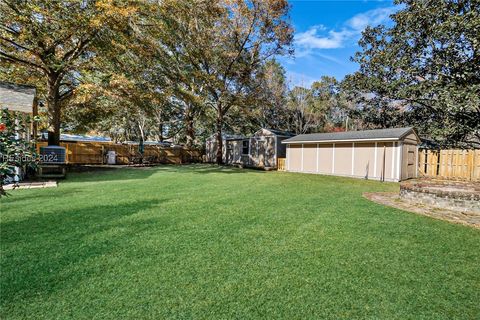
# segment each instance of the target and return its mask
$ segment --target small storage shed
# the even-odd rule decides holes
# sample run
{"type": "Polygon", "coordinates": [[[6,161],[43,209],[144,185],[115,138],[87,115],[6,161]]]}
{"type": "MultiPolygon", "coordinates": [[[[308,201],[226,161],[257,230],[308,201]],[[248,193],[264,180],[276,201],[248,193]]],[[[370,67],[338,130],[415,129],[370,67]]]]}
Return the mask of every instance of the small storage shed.
{"type": "Polygon", "coordinates": [[[244,142],[243,150],[245,151],[248,147],[248,154],[242,154],[242,163],[246,166],[267,169],[277,169],[277,158],[286,158],[286,145],[281,143],[285,140],[294,136],[294,134],[288,132],[272,129],[262,128],[255,133],[248,141],[248,145],[245,145],[247,142],[244,142]]]}
{"type": "Polygon", "coordinates": [[[310,134],[299,135],[282,142],[287,145],[286,166],[286,171],[336,175],[388,181],[399,181],[417,177],[418,171],[418,145],[421,141],[411,126],[406,128],[384,129],[346,132],[310,134]]]}
{"type": "MultiPolygon", "coordinates": [[[[247,137],[232,135],[224,135],[223,140],[223,147],[222,154],[224,163],[230,165],[239,165],[247,167],[252,167],[266,169],[277,169],[277,158],[286,158],[286,145],[281,143],[286,139],[293,137],[295,135],[290,133],[273,129],[268,129],[262,128],[256,132],[252,137],[247,137]]],[[[217,148],[216,135],[211,135],[206,142],[206,162],[216,162],[216,152],[217,148]]]]}

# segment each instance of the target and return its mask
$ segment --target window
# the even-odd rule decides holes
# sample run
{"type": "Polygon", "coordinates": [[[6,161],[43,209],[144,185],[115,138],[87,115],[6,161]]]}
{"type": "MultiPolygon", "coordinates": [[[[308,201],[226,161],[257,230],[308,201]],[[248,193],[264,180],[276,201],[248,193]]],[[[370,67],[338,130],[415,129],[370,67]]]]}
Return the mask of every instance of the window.
{"type": "Polygon", "coordinates": [[[249,153],[249,140],[243,140],[242,143],[242,154],[244,155],[248,155],[249,153]]]}

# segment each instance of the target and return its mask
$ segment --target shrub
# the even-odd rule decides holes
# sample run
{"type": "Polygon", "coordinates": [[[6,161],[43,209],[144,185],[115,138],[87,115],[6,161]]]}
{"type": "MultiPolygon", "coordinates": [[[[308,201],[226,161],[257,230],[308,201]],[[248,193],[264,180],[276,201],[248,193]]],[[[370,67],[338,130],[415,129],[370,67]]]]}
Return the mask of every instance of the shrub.
{"type": "Polygon", "coordinates": [[[30,117],[20,113],[8,111],[8,109],[2,109],[1,113],[0,128],[0,197],[5,196],[6,193],[3,187],[6,182],[11,182],[18,183],[16,168],[21,168],[25,170],[30,167],[36,167],[37,158],[33,144],[28,140],[28,128],[32,121],[30,117]]]}

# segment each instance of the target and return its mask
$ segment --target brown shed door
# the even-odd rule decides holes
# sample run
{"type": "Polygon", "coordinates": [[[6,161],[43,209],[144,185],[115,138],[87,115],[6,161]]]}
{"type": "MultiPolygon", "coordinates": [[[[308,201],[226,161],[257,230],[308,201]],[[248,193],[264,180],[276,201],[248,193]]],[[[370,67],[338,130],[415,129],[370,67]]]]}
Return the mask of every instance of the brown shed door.
{"type": "Polygon", "coordinates": [[[418,170],[417,166],[416,155],[416,146],[414,145],[408,144],[404,144],[403,147],[403,152],[401,168],[402,170],[401,175],[401,179],[407,179],[416,177],[416,170],[418,170]]]}
{"type": "Polygon", "coordinates": [[[406,178],[411,178],[415,177],[416,164],[415,157],[415,149],[411,148],[408,149],[407,162],[407,173],[408,177],[406,178]]]}

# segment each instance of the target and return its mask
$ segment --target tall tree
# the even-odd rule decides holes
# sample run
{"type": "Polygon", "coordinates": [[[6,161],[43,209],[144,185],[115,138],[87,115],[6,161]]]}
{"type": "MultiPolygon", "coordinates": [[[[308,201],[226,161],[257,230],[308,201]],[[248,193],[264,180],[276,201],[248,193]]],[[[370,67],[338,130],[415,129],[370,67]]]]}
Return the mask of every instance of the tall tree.
{"type": "Polygon", "coordinates": [[[176,37],[174,51],[180,51],[194,69],[195,76],[206,92],[207,100],[207,106],[215,112],[215,127],[218,145],[217,156],[217,163],[222,163],[222,132],[224,128],[226,115],[235,107],[246,106],[252,95],[254,82],[253,78],[263,62],[275,55],[285,53],[292,40],[292,30],[286,20],[289,7],[287,2],[283,0],[220,0],[204,1],[168,0],[162,2],[165,12],[164,20],[166,30],[172,30],[171,34],[176,37]]]}
{"type": "Polygon", "coordinates": [[[327,131],[343,129],[348,130],[350,126],[349,121],[349,113],[351,112],[352,106],[340,84],[336,78],[328,76],[322,76],[320,80],[314,82],[311,87],[315,107],[315,111],[321,116],[320,123],[321,128],[318,129],[322,131],[327,131]]]}
{"type": "Polygon", "coordinates": [[[355,96],[357,102],[361,104],[364,112],[370,114],[365,117],[367,121],[373,121],[375,126],[393,126],[407,124],[415,125],[422,134],[436,140],[444,146],[480,146],[480,2],[476,0],[395,0],[396,4],[401,6],[400,10],[392,16],[393,24],[390,28],[384,25],[366,28],[359,43],[362,49],[353,59],[360,64],[360,70],[346,79],[345,84],[355,96]]]}
{"type": "Polygon", "coordinates": [[[297,134],[305,134],[315,130],[319,125],[319,119],[323,118],[319,113],[315,112],[314,100],[311,89],[299,86],[297,86],[290,90],[288,94],[287,103],[289,114],[288,124],[289,124],[288,130],[297,134]]]}
{"type": "Polygon", "coordinates": [[[95,49],[100,46],[112,46],[119,34],[123,33],[130,25],[131,18],[137,13],[138,3],[134,1],[84,0],[52,1],[33,0],[25,1],[1,0],[0,5],[0,64],[15,64],[38,74],[46,89],[46,105],[49,116],[49,144],[58,144],[60,139],[61,112],[66,100],[71,96],[76,85],[76,79],[81,68],[96,58],[95,49]]]}
{"type": "Polygon", "coordinates": [[[285,69],[274,59],[265,62],[256,76],[260,83],[258,87],[257,107],[254,111],[258,125],[264,128],[273,128],[282,129],[286,120],[286,106],[287,86],[285,73],[285,69]]]}

